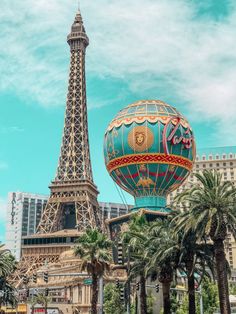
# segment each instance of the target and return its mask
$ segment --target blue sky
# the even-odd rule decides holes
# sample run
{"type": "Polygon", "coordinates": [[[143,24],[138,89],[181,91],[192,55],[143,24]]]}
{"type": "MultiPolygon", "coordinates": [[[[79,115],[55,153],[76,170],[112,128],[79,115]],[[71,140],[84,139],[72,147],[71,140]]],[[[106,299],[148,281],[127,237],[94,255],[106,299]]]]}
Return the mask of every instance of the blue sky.
{"type": "MultiPolygon", "coordinates": [[[[234,135],[236,130],[236,40],[236,1],[216,0],[141,0],[98,0],[91,1],[81,0],[81,9],[87,33],[90,39],[86,60],[90,142],[94,179],[100,191],[99,201],[121,201],[114,185],[105,170],[102,150],[104,133],[109,122],[121,108],[134,101],[141,99],[160,99],[177,107],[188,119],[193,127],[198,147],[235,145],[234,135]]],[[[54,178],[59,152],[63,124],[68,74],[69,50],[66,41],[76,10],[77,0],[21,0],[1,0],[0,9],[0,177],[0,226],[4,226],[6,197],[8,192],[15,190],[47,194],[50,181],[54,178]]],[[[4,240],[4,228],[1,228],[0,237],[4,240]]],[[[127,195],[127,200],[132,203],[132,198],[127,195]]]]}

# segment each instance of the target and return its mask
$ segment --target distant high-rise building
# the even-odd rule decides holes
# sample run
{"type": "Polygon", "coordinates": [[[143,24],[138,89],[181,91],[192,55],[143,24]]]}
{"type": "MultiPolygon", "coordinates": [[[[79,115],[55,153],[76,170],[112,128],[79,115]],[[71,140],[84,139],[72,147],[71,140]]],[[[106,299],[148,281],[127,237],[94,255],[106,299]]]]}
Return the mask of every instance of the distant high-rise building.
{"type": "MultiPolygon", "coordinates": [[[[193,172],[188,178],[185,183],[181,186],[175,191],[170,194],[168,198],[168,203],[171,203],[176,195],[191,187],[197,180],[193,173],[202,173],[203,170],[215,170],[219,171],[222,175],[223,180],[231,181],[236,186],[236,146],[228,146],[226,147],[219,147],[198,149],[197,152],[196,161],[194,167],[193,172]]],[[[230,233],[226,244],[226,255],[229,262],[231,268],[236,269],[236,241],[230,233]]]]}
{"type": "Polygon", "coordinates": [[[10,192],[8,195],[7,211],[6,240],[6,247],[11,250],[11,251],[19,261],[21,254],[21,241],[23,236],[31,235],[35,233],[41,217],[43,208],[44,208],[47,202],[48,197],[44,195],[35,194],[20,192],[10,192]]]}
{"type": "Polygon", "coordinates": [[[168,200],[170,203],[177,194],[185,190],[193,185],[197,180],[193,173],[201,173],[204,169],[212,170],[216,170],[223,174],[223,180],[227,180],[232,181],[235,185],[236,179],[236,146],[229,146],[225,147],[219,147],[198,149],[197,153],[196,160],[193,171],[183,185],[182,185],[176,190],[169,195],[168,200]]]}
{"type": "MultiPolygon", "coordinates": [[[[6,246],[15,256],[18,261],[21,256],[21,249],[22,237],[31,235],[35,233],[41,217],[43,208],[46,206],[49,197],[45,195],[35,194],[20,192],[11,192],[8,194],[7,215],[6,238],[6,246]]],[[[117,217],[128,213],[132,206],[118,203],[110,203],[100,202],[99,205],[101,213],[103,220],[117,217]]]]}
{"type": "Polygon", "coordinates": [[[103,220],[115,218],[129,213],[133,206],[129,205],[125,205],[120,203],[115,203],[99,202],[99,206],[101,211],[101,213],[103,220]]]}

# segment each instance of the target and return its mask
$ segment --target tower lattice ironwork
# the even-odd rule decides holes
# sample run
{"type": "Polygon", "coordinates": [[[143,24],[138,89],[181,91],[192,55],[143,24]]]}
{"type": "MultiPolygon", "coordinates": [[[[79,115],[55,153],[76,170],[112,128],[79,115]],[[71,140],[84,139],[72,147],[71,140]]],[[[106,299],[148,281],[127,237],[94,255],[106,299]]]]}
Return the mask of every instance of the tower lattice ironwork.
{"type": "Polygon", "coordinates": [[[50,186],[51,194],[42,216],[37,232],[40,233],[49,233],[64,229],[71,229],[76,228],[80,231],[84,231],[88,226],[96,226],[100,225],[99,208],[97,199],[98,191],[93,181],[90,157],[88,133],[85,70],[85,60],[86,48],[89,42],[83,23],[80,11],[78,11],[71,29],[71,31],[67,38],[71,54],[69,81],[65,119],[64,132],[62,141],[61,152],[56,177],[50,186]]]}

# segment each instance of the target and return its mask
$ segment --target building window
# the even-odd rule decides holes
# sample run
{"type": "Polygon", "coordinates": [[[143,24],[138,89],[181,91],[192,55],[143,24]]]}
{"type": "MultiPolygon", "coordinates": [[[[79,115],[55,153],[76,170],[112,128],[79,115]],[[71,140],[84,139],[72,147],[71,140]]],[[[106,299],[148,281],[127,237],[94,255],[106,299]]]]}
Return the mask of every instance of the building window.
{"type": "Polygon", "coordinates": [[[224,159],[226,159],[226,154],[223,154],[222,157],[224,159]]]}
{"type": "Polygon", "coordinates": [[[206,164],[203,164],[203,168],[206,168],[206,164]]]}
{"type": "Polygon", "coordinates": [[[204,154],[202,157],[202,160],[206,160],[206,156],[204,154]]]}
{"type": "Polygon", "coordinates": [[[231,152],[229,155],[229,158],[233,159],[231,158],[233,158],[233,154],[231,152]]]}
{"type": "Polygon", "coordinates": [[[103,214],[104,219],[107,219],[108,217],[108,212],[106,211],[104,211],[103,214]]]}
{"type": "Polygon", "coordinates": [[[219,159],[219,155],[217,153],[216,158],[217,159],[219,159]]]}
{"type": "Polygon", "coordinates": [[[111,208],[110,217],[112,218],[116,218],[118,216],[118,212],[117,208],[111,208]]]}
{"type": "Polygon", "coordinates": [[[212,160],[213,158],[213,156],[211,155],[209,155],[209,160],[212,160]]]}
{"type": "Polygon", "coordinates": [[[226,163],[224,161],[223,166],[226,167],[226,163]]]}
{"type": "Polygon", "coordinates": [[[119,212],[119,216],[125,215],[127,212],[125,209],[120,209],[119,212]]]}
{"type": "Polygon", "coordinates": [[[209,165],[210,168],[213,166],[211,162],[209,165]]]}

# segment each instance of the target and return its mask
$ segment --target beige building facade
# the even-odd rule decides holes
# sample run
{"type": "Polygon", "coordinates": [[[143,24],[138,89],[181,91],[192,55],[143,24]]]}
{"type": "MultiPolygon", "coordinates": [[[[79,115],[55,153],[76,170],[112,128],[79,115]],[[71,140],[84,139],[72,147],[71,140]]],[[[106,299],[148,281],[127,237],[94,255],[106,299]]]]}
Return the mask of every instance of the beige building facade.
{"type": "MultiPolygon", "coordinates": [[[[61,253],[56,263],[49,263],[39,268],[36,273],[37,275],[37,283],[35,284],[30,280],[29,286],[30,290],[30,294],[39,292],[44,293],[45,289],[49,288],[49,295],[51,300],[47,308],[57,309],[59,314],[87,314],[91,313],[91,299],[92,295],[91,282],[91,277],[85,272],[81,270],[81,260],[73,254],[73,248],[71,248],[61,253]],[[44,283],[43,276],[44,271],[48,273],[48,283],[44,283]]],[[[115,270],[110,272],[106,272],[103,278],[103,284],[113,282],[119,278],[120,282],[125,282],[126,278],[126,272],[123,270],[115,270]]],[[[98,309],[100,309],[100,287],[99,289],[98,309]]]]}
{"type": "MultiPolygon", "coordinates": [[[[192,186],[197,180],[193,173],[201,173],[204,169],[211,170],[215,170],[219,171],[222,175],[223,180],[231,181],[236,186],[236,146],[228,146],[226,147],[216,147],[212,148],[200,149],[197,152],[196,160],[195,165],[193,171],[188,178],[185,183],[181,186],[175,191],[170,194],[168,198],[168,203],[171,203],[177,194],[192,186]]],[[[228,240],[225,244],[226,248],[226,252],[227,258],[231,268],[236,269],[236,242],[232,235],[228,234],[228,240]]]]}

